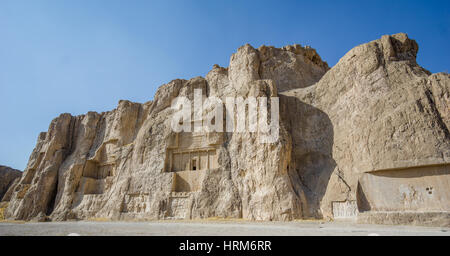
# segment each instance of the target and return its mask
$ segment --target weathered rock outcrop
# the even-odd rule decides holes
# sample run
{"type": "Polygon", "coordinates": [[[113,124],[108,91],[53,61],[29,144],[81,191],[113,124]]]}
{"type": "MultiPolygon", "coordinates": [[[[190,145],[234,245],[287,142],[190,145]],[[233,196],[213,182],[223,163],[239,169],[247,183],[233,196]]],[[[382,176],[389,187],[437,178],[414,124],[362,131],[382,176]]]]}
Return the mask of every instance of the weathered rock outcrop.
{"type": "MultiPolygon", "coordinates": [[[[47,133],[41,134],[23,176],[15,186],[5,213],[8,218],[29,220],[37,217],[48,216],[53,220],[82,219],[98,217],[116,219],[150,219],[228,217],[258,220],[290,220],[298,218],[353,217],[359,212],[382,211],[450,211],[448,192],[450,153],[449,75],[445,73],[431,74],[416,63],[418,45],[404,34],[396,34],[353,48],[331,70],[312,48],[295,45],[282,48],[242,46],[231,58],[229,67],[225,68],[215,65],[205,78],[197,77],[190,80],[174,80],[160,87],[153,100],[143,104],[121,101],[114,111],[74,116],[65,113],[53,120],[47,133]],[[260,144],[261,134],[253,132],[193,133],[174,133],[170,126],[174,110],[170,108],[172,100],[180,96],[193,99],[195,89],[202,89],[203,96],[214,96],[224,101],[228,97],[280,97],[280,121],[279,140],[273,143],[260,144]],[[413,175],[420,178],[412,192],[404,192],[393,189],[398,184],[372,178],[375,172],[387,171],[386,180],[394,171],[429,166],[439,169],[433,172],[419,171],[413,175]],[[383,208],[383,195],[372,191],[387,183],[386,190],[409,202],[394,209],[383,208]],[[434,183],[434,199],[420,197],[422,187],[429,181],[434,183]],[[438,175],[442,184],[430,179],[429,175],[438,175]]],[[[407,170],[403,181],[409,183],[407,170]]],[[[206,109],[203,118],[213,111],[206,109]]]]}
{"type": "MultiPolygon", "coordinates": [[[[282,93],[281,101],[285,100],[285,117],[292,125],[290,129],[294,145],[291,167],[301,181],[302,187],[313,207],[309,207],[310,215],[336,217],[333,211],[342,207],[362,211],[362,203],[358,205],[358,183],[360,189],[377,197],[381,196],[383,190],[391,191],[378,200],[388,203],[394,196],[398,198],[396,211],[418,210],[423,211],[450,211],[450,201],[448,188],[450,169],[449,99],[450,77],[447,73],[431,74],[416,63],[417,43],[403,34],[396,34],[356,47],[349,52],[328,72],[314,86],[292,90],[282,93]],[[361,178],[383,170],[396,173],[416,167],[438,165],[439,173],[427,167],[421,172],[413,174],[408,171],[402,176],[421,177],[414,192],[394,190],[399,184],[389,184],[388,180],[381,179],[376,182],[379,186],[362,184],[361,178]],[[432,208],[425,205],[428,195],[426,188],[434,175],[439,175],[441,184],[437,184],[440,195],[435,194],[431,200],[440,207],[432,208]],[[407,202],[412,200],[417,206],[413,209],[407,206],[407,202]],[[290,116],[290,112],[301,113],[290,116]],[[424,195],[421,199],[419,193],[424,195]]],[[[406,186],[412,180],[406,179],[402,181],[406,186]]],[[[365,204],[373,204],[377,200],[373,199],[365,204]]]]}
{"type": "Polygon", "coordinates": [[[0,165],[0,199],[2,199],[7,191],[22,174],[22,172],[18,170],[10,168],[10,167],[0,165]]]}

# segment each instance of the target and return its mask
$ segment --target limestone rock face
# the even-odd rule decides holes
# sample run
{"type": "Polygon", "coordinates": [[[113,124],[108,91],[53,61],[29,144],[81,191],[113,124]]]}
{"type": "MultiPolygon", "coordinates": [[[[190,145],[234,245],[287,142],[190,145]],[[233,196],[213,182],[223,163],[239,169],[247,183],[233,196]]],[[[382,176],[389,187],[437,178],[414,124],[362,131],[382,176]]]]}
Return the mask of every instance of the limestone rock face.
{"type": "MultiPolygon", "coordinates": [[[[291,168],[296,168],[294,172],[298,175],[309,202],[313,207],[308,208],[313,216],[319,215],[333,217],[333,203],[352,202],[356,205],[359,180],[362,176],[384,170],[401,171],[419,166],[440,165],[443,172],[437,173],[428,169],[413,175],[423,177],[421,192],[426,192],[425,185],[433,175],[439,174],[443,183],[439,186],[443,193],[449,194],[448,187],[450,167],[449,101],[450,75],[445,73],[431,74],[417,64],[415,59],[418,49],[417,43],[402,33],[391,36],[384,36],[380,39],[354,48],[349,52],[312,87],[295,89],[282,93],[281,101],[285,101],[285,118],[291,125],[290,129],[294,145],[291,168]],[[290,111],[300,113],[299,115],[289,115],[290,111]]],[[[434,198],[444,207],[439,210],[450,210],[450,202],[448,198],[434,198]]],[[[410,195],[397,191],[401,202],[410,195]]],[[[402,203],[397,210],[411,210],[402,203]]],[[[365,189],[375,193],[375,186],[365,189]]],[[[389,184],[387,180],[379,180],[380,184],[389,184]]],[[[431,210],[427,207],[417,208],[424,211],[431,210]]],[[[390,188],[381,186],[378,191],[390,188]]],[[[385,202],[391,200],[386,195],[385,202]]],[[[396,176],[390,173],[385,176],[396,176]]],[[[415,201],[419,206],[422,202],[415,201]]]]}
{"type": "Polygon", "coordinates": [[[22,174],[22,172],[18,170],[13,169],[9,167],[0,165],[0,199],[2,199],[7,191],[22,174]]]}
{"type": "MultiPolygon", "coordinates": [[[[249,45],[242,46],[231,57],[228,69],[215,65],[206,76],[185,80],[178,79],[161,86],[156,93],[153,100],[143,104],[121,101],[116,109],[103,113],[90,112],[80,116],[64,114],[53,120],[47,132],[40,135],[24,174],[4,201],[9,201],[5,214],[6,218],[30,220],[34,218],[58,220],[100,218],[123,219],[174,219],[222,217],[256,220],[290,220],[299,218],[352,217],[363,211],[382,210],[450,211],[448,195],[450,148],[449,75],[445,73],[431,74],[416,63],[418,44],[403,34],[395,34],[354,48],[330,69],[313,48],[296,45],[279,48],[262,46],[256,49],[249,45]],[[177,96],[193,100],[197,88],[202,90],[202,98],[215,96],[225,102],[227,97],[279,97],[280,120],[279,139],[271,143],[260,143],[262,134],[254,132],[175,132],[170,128],[174,111],[170,104],[177,96]],[[413,190],[396,190],[398,180],[408,184],[411,174],[415,177],[413,190]],[[380,188],[398,195],[394,201],[384,200],[383,194],[373,192],[380,188]],[[434,185],[434,199],[425,198],[425,184],[429,181],[434,185]],[[403,198],[411,204],[399,205],[403,198]],[[420,168],[410,174],[410,168],[420,168]],[[438,175],[441,179],[429,178],[438,175]],[[403,178],[393,180],[396,175],[403,178]]],[[[204,122],[214,110],[206,108],[200,118],[204,122]]]]}

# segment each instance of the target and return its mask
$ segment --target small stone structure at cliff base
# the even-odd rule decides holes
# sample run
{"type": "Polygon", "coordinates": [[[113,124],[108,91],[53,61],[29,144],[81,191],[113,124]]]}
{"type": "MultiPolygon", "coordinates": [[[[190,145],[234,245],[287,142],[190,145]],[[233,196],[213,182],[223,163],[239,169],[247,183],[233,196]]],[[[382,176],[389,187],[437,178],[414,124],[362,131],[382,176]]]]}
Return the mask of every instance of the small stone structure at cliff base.
{"type": "Polygon", "coordinates": [[[176,79],[160,87],[152,100],[143,104],[120,100],[117,109],[102,113],[91,112],[78,116],[63,114],[52,121],[48,131],[40,134],[23,175],[8,190],[3,199],[5,218],[20,220],[64,220],[100,218],[115,220],[199,219],[214,217],[272,221],[287,221],[297,219],[350,219],[366,223],[408,224],[450,226],[450,75],[446,73],[432,74],[417,64],[418,43],[401,33],[375,40],[352,49],[330,69],[313,48],[296,45],[279,48],[263,46],[256,49],[249,45],[242,46],[231,56],[228,68],[215,65],[206,76],[188,80],[176,79]],[[253,132],[189,133],[172,131],[170,122],[174,113],[170,103],[177,97],[194,98],[194,89],[201,89],[207,97],[213,96],[223,100],[228,97],[279,97],[279,140],[272,143],[259,143],[261,134],[253,132]]]}

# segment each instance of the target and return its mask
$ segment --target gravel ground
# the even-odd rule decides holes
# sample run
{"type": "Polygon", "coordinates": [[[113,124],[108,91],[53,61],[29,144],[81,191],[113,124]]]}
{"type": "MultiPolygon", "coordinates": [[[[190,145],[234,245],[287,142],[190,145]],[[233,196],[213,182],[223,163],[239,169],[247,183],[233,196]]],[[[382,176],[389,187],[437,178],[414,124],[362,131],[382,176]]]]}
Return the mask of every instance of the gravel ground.
{"type": "Polygon", "coordinates": [[[263,236],[267,235],[280,236],[292,235],[299,236],[321,235],[327,236],[331,235],[344,236],[390,236],[403,235],[408,236],[425,235],[450,236],[450,228],[406,226],[368,225],[358,224],[346,222],[282,222],[251,222],[229,221],[169,221],[147,222],[98,222],[81,221],[77,222],[20,223],[0,222],[0,236],[32,236],[49,235],[56,236],[79,235],[84,236],[107,235],[144,235],[151,236],[156,235],[169,236],[173,235],[202,236],[227,236],[231,235],[254,236],[263,236]]]}

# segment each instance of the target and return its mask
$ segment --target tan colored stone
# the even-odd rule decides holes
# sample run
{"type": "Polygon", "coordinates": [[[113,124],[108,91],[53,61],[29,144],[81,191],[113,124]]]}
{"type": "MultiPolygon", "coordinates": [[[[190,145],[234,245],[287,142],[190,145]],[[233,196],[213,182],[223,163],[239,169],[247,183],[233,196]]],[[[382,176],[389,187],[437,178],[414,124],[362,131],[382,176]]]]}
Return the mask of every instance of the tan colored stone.
{"type": "MultiPolygon", "coordinates": [[[[448,129],[450,75],[443,73],[430,75],[428,71],[420,67],[415,60],[418,48],[416,42],[410,39],[404,34],[396,34],[356,47],[348,53],[312,87],[296,89],[282,93],[282,98],[286,103],[286,120],[297,125],[291,128],[295,147],[291,166],[295,168],[310,202],[317,207],[312,207],[314,216],[332,217],[332,202],[355,201],[358,182],[363,173],[394,168],[399,169],[425,165],[449,164],[450,160],[450,136],[448,129]],[[288,116],[291,111],[301,114],[297,116],[288,116]]],[[[449,212],[448,201],[444,200],[445,210],[449,212]]],[[[427,174],[422,173],[423,178],[420,182],[425,183],[427,174]]],[[[448,191],[442,184],[441,189],[448,191]]],[[[445,176],[448,177],[448,167],[445,176]]]]}
{"type": "MultiPolygon", "coordinates": [[[[368,206],[377,206],[381,197],[372,197],[377,186],[397,194],[393,187],[397,185],[387,176],[380,180],[367,176],[375,172],[400,169],[407,170],[403,182],[409,183],[410,168],[433,165],[444,166],[443,178],[448,179],[447,165],[450,161],[450,136],[448,128],[450,124],[449,99],[450,76],[446,73],[432,74],[415,63],[419,45],[404,34],[395,34],[358,46],[350,51],[330,70],[313,48],[296,45],[282,48],[242,46],[231,57],[229,67],[225,68],[215,65],[205,78],[199,77],[188,80],[174,80],[160,87],[153,100],[143,104],[121,101],[116,109],[103,113],[92,112],[74,117],[65,113],[51,122],[48,132],[41,134],[23,176],[11,189],[5,214],[6,218],[32,220],[57,220],[103,218],[114,219],[163,219],[225,217],[255,220],[291,220],[299,218],[348,218],[371,209],[366,209],[359,191],[367,192],[368,206]],[[262,144],[258,141],[262,135],[257,133],[177,134],[171,130],[170,123],[174,110],[170,108],[173,98],[183,96],[193,100],[194,89],[202,89],[204,96],[214,96],[223,100],[227,97],[280,97],[280,138],[276,143],[262,144]]],[[[449,211],[447,198],[441,195],[442,201],[416,201],[421,211],[449,211]]],[[[436,182],[426,170],[418,173],[414,184],[421,185],[433,180],[433,187],[445,195],[449,187],[436,182]]],[[[388,203],[401,204],[395,200],[388,203]]]]}
{"type": "Polygon", "coordinates": [[[22,174],[22,172],[5,166],[0,166],[0,200],[4,197],[10,187],[13,186],[17,179],[19,179],[22,174]]]}

